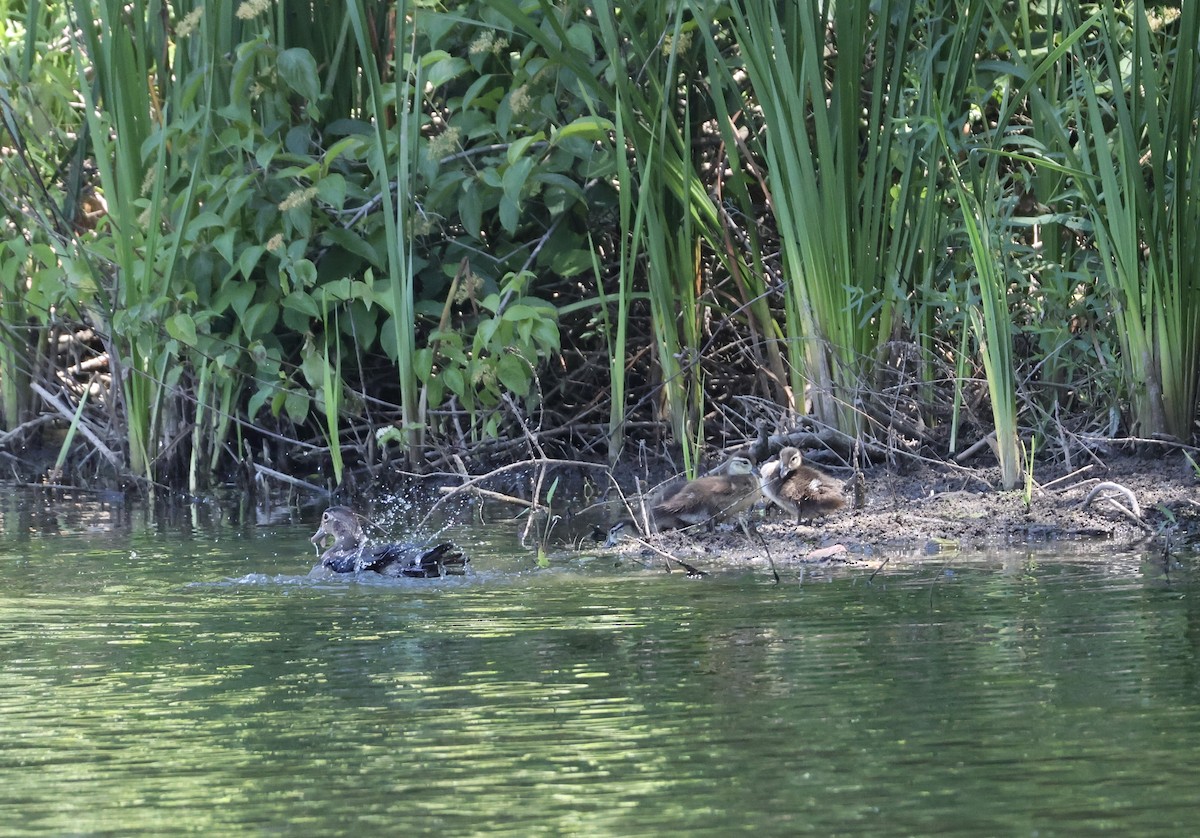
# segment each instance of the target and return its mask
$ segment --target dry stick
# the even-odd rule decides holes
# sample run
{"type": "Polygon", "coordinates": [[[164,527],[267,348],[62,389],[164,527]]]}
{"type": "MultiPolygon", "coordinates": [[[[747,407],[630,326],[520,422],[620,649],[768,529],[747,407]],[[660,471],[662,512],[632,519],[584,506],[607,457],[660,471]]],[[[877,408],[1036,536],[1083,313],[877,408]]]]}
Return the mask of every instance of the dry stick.
{"type": "MultiPolygon", "coordinates": [[[[780,584],[781,580],[780,576],[777,570],[765,538],[756,529],[754,532],[758,537],[762,545],[774,578],[775,584],[780,584]]],[[[743,529],[748,539],[752,541],[750,537],[750,530],[743,520],[742,524],[743,529]]]]}
{"type": "MultiPolygon", "coordinates": [[[[121,469],[122,465],[119,458],[96,434],[84,418],[80,415],[77,422],[78,429],[92,444],[95,449],[116,468],[121,469]]],[[[76,423],[75,414],[55,396],[35,381],[28,386],[36,393],[50,406],[60,413],[68,422],[76,423]]]]}
{"type": "Polygon", "coordinates": [[[996,433],[993,431],[978,441],[955,457],[955,463],[961,463],[972,457],[985,447],[994,447],[996,439],[996,433]]]}
{"type": "Polygon", "coordinates": [[[875,577],[886,565],[890,560],[891,556],[887,556],[883,561],[871,574],[868,579],[868,583],[873,582],[875,577]]]}
{"type": "MultiPolygon", "coordinates": [[[[1040,488],[1044,491],[1055,485],[1071,478],[1089,471],[1095,467],[1095,464],[1089,464],[1067,474],[1043,484],[1040,488]]],[[[1073,486],[1068,488],[1075,488],[1073,486]]]]}
{"type": "Polygon", "coordinates": [[[650,534],[653,530],[650,515],[646,505],[646,493],[642,490],[641,479],[635,476],[635,485],[638,491],[638,497],[639,509],[641,516],[642,529],[646,534],[650,534]]]}
{"type": "Polygon", "coordinates": [[[257,474],[265,477],[269,477],[291,485],[309,490],[322,495],[328,496],[328,490],[314,484],[267,467],[258,463],[254,463],[254,468],[257,474]]]}
{"type": "Polygon", "coordinates": [[[1128,518],[1133,523],[1138,526],[1146,532],[1151,533],[1155,530],[1128,509],[1111,497],[1103,498],[1113,507],[1128,518]]]}
{"type": "Polygon", "coordinates": [[[1111,481],[1106,481],[1096,484],[1080,504],[1081,507],[1087,507],[1095,497],[1103,492],[1114,492],[1124,495],[1129,502],[1132,509],[1126,507],[1117,502],[1109,495],[1103,496],[1110,504],[1134,523],[1148,532],[1154,531],[1142,520],[1140,507],[1134,493],[1126,487],[1111,481]]]}
{"type": "MultiPolygon", "coordinates": [[[[645,498],[642,491],[640,478],[636,477],[634,479],[642,517],[639,522],[629,499],[615,479],[612,479],[613,486],[625,510],[630,517],[631,522],[638,526],[640,531],[644,534],[650,534],[649,520],[645,508],[645,498]]],[[[610,471],[610,479],[613,476],[610,471]]]]}
{"type": "Polygon", "coordinates": [[[708,574],[683,561],[669,552],[659,548],[652,544],[636,536],[628,535],[626,537],[644,547],[647,548],[663,557],[666,561],[667,572],[671,573],[671,562],[673,561],[685,569],[689,575],[696,577],[703,577],[708,574]]]}
{"type": "MultiPolygon", "coordinates": [[[[532,509],[536,509],[540,506],[535,502],[514,496],[477,487],[472,487],[470,490],[472,494],[499,501],[532,509]]],[[[444,494],[451,493],[459,490],[455,487],[439,487],[438,491],[444,494]]]]}
{"type": "Polygon", "coordinates": [[[642,490],[642,478],[634,477],[634,484],[637,488],[637,509],[642,515],[642,532],[648,535],[654,532],[654,526],[650,517],[650,512],[646,507],[646,498],[647,492],[642,490]]]}
{"type": "Polygon", "coordinates": [[[1105,481],[1095,485],[1092,489],[1079,505],[1085,507],[1089,505],[1096,496],[1102,492],[1111,491],[1124,495],[1129,502],[1132,509],[1132,514],[1140,519],[1141,515],[1140,507],[1134,494],[1131,490],[1119,484],[1109,481],[1105,481]]]}
{"type": "Polygon", "coordinates": [[[21,424],[9,431],[0,432],[0,445],[5,445],[12,438],[20,435],[36,428],[46,423],[54,421],[54,417],[48,414],[43,414],[21,424]]]}
{"type": "Polygon", "coordinates": [[[474,491],[477,485],[504,473],[514,470],[536,466],[552,466],[556,465],[600,469],[612,474],[607,465],[582,461],[551,458],[545,458],[536,461],[531,460],[518,462],[499,467],[485,474],[472,477],[456,487],[450,487],[446,495],[434,503],[418,525],[418,528],[424,525],[438,508],[442,504],[459,493],[469,491],[474,491]]]}
{"type": "MultiPolygon", "coordinates": [[[[508,393],[504,393],[502,397],[506,405],[512,413],[526,439],[532,454],[544,460],[546,455],[539,442],[527,426],[521,414],[508,393]]],[[[539,510],[546,473],[546,469],[544,465],[537,466],[533,489],[534,503],[530,508],[539,510]]],[[[521,543],[523,547],[535,522],[534,515],[529,515],[526,524],[521,536],[521,543]]]]}

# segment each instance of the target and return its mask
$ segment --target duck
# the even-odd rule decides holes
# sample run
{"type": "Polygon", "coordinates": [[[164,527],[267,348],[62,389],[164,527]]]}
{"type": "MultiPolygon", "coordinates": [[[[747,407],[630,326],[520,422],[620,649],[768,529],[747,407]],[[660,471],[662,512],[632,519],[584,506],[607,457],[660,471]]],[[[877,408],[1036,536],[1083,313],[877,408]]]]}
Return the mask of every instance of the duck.
{"type": "Polygon", "coordinates": [[[347,506],[331,506],[323,512],[319,528],[310,540],[320,550],[325,539],[333,539],[331,543],[320,556],[321,566],[338,573],[372,572],[391,577],[434,578],[450,574],[463,574],[469,559],[456,545],[447,541],[433,546],[404,543],[391,543],[367,545],[359,514],[347,506]]]}
{"type": "Polygon", "coordinates": [[[658,530],[672,529],[703,524],[710,531],[717,522],[733,518],[741,518],[761,497],[759,480],[749,459],[742,457],[733,457],[715,472],[691,481],[651,507],[652,518],[658,530]]]}
{"type": "Polygon", "coordinates": [[[797,525],[807,520],[811,523],[815,518],[824,516],[845,506],[842,483],[814,468],[804,465],[800,451],[793,447],[785,447],[779,453],[778,459],[766,463],[761,470],[761,491],[770,501],[785,511],[795,515],[797,525]]]}

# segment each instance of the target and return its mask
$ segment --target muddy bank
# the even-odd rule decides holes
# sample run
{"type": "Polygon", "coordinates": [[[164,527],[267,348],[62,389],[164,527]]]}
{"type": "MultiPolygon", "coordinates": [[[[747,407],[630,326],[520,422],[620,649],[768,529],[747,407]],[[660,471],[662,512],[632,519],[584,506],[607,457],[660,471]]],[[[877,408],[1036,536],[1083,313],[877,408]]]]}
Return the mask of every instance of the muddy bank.
{"type": "Polygon", "coordinates": [[[767,547],[752,543],[731,525],[723,525],[714,533],[670,532],[623,540],[617,553],[648,559],[666,552],[703,570],[748,561],[765,564],[767,549],[779,568],[806,562],[873,562],[993,547],[1064,542],[1106,550],[1152,545],[1173,551],[1200,546],[1200,505],[1196,472],[1180,451],[1157,456],[1117,455],[1072,473],[1036,472],[1032,493],[996,490],[997,469],[970,470],[927,463],[900,473],[880,468],[868,473],[866,503],[861,509],[847,508],[809,526],[798,525],[776,507],[756,511],[754,522],[767,547]]]}

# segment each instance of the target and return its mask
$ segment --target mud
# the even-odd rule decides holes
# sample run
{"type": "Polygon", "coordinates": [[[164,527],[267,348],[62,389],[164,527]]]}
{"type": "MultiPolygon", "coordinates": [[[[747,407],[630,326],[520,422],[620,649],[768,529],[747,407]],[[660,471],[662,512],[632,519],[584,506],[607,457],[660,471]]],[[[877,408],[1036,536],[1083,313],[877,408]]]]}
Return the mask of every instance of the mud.
{"type": "Polygon", "coordinates": [[[713,532],[673,532],[625,537],[615,549],[620,554],[650,562],[668,555],[702,570],[749,561],[766,565],[768,553],[778,568],[807,563],[877,563],[974,550],[1051,543],[1071,544],[1073,550],[1112,551],[1136,547],[1178,550],[1200,547],[1200,507],[1197,474],[1180,451],[1156,456],[1116,456],[1069,473],[1035,472],[1031,490],[1000,491],[998,469],[967,470],[932,464],[900,473],[883,469],[865,475],[867,494],[862,509],[847,508],[809,526],[799,525],[776,508],[757,509],[751,522],[758,535],[749,538],[734,524],[722,524],[713,532]]]}

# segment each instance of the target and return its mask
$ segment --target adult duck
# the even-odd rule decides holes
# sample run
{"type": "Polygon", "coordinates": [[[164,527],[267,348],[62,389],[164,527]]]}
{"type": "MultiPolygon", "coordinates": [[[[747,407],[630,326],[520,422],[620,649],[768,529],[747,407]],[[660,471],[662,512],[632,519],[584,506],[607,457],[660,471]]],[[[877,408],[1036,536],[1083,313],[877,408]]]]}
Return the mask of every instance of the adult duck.
{"type": "Polygon", "coordinates": [[[778,459],[766,463],[761,470],[761,486],[763,494],[776,505],[795,516],[798,525],[805,520],[812,521],[842,508],[846,503],[841,482],[812,467],[804,465],[800,451],[793,447],[786,447],[780,451],[778,459]]]}
{"type": "Polygon", "coordinates": [[[324,511],[319,528],[310,541],[319,548],[327,538],[333,541],[321,555],[321,565],[337,573],[371,572],[393,577],[433,578],[451,574],[462,574],[469,559],[456,545],[447,541],[434,546],[390,543],[368,546],[359,516],[351,509],[344,506],[333,506],[324,511]]]}
{"type": "Polygon", "coordinates": [[[670,495],[652,506],[651,510],[655,526],[660,530],[704,524],[710,530],[715,523],[742,516],[761,498],[759,480],[750,461],[743,457],[734,457],[721,467],[721,473],[714,473],[692,480],[670,495]]]}

